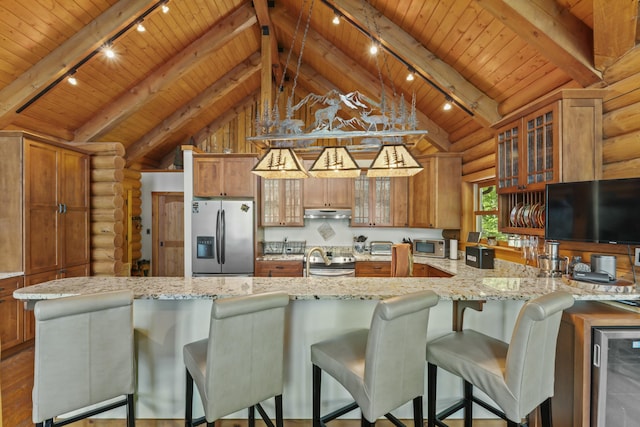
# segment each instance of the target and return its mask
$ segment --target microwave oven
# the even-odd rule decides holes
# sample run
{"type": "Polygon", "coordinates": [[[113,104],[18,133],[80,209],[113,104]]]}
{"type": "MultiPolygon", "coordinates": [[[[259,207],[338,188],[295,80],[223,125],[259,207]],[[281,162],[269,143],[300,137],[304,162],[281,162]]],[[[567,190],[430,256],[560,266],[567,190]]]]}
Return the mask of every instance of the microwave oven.
{"type": "Polygon", "coordinates": [[[445,239],[413,239],[413,254],[418,255],[441,258],[445,258],[449,256],[449,241],[445,239]]]}

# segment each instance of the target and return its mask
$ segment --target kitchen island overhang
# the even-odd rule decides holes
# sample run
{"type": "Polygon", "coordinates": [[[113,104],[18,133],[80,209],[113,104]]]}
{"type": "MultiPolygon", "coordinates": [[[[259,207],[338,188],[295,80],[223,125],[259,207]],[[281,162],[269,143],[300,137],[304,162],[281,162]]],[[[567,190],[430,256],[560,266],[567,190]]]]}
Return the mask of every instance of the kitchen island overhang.
{"type": "MultiPolygon", "coordinates": [[[[494,277],[501,272],[471,269],[471,273],[461,267],[453,278],[313,278],[201,277],[196,278],[146,277],[85,277],[60,279],[20,289],[14,292],[14,296],[31,306],[39,300],[129,288],[135,293],[134,320],[138,364],[137,413],[139,418],[178,419],[184,416],[184,365],[182,359],[182,346],[186,343],[207,337],[212,299],[280,290],[287,292],[292,300],[287,312],[284,407],[284,416],[288,419],[311,419],[311,366],[309,350],[311,344],[354,328],[368,327],[377,300],[430,288],[440,295],[441,301],[431,311],[428,333],[431,340],[452,330],[452,313],[457,303],[487,301],[483,313],[467,310],[465,322],[474,328],[508,342],[519,310],[525,301],[557,290],[569,291],[578,300],[640,299],[640,293],[615,294],[582,289],[568,285],[560,278],[512,277],[494,277]]],[[[329,410],[349,402],[349,396],[337,384],[327,378],[327,386],[323,392],[323,410],[329,410]]],[[[443,375],[439,383],[439,399],[446,400],[460,397],[461,387],[457,378],[443,375]]],[[[397,415],[401,418],[411,418],[411,407],[402,407],[397,415]]],[[[246,410],[229,417],[246,419],[246,410]]],[[[478,409],[477,417],[494,417],[478,409]]],[[[121,418],[125,416],[116,412],[104,417],[121,418]]],[[[265,407],[270,414],[272,409],[267,401],[265,407]]],[[[348,415],[357,418],[359,413],[355,412],[348,415]]]]}

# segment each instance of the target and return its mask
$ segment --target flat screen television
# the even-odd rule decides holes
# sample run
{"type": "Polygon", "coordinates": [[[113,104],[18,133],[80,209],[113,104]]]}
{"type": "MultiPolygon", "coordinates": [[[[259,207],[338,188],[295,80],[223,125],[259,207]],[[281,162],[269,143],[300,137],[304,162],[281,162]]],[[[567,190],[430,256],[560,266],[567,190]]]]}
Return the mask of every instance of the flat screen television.
{"type": "Polygon", "coordinates": [[[545,206],[546,214],[545,239],[618,244],[640,244],[640,178],[575,182],[551,184],[546,185],[545,206]]]}

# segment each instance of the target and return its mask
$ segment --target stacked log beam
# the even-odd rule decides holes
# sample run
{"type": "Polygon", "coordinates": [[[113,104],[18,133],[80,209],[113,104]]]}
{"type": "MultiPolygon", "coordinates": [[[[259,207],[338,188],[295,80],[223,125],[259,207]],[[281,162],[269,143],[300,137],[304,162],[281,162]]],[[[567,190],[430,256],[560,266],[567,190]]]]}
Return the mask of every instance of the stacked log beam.
{"type": "Polygon", "coordinates": [[[142,258],[142,232],[140,219],[142,212],[141,171],[131,168],[124,170],[124,179],[122,183],[125,194],[131,194],[129,209],[130,213],[128,230],[129,228],[129,257],[132,263],[142,258]]]}
{"type": "Polygon", "coordinates": [[[124,210],[123,187],[125,160],[125,148],[121,143],[113,142],[98,143],[89,142],[72,144],[91,152],[91,182],[90,186],[91,206],[91,276],[116,276],[122,274],[123,264],[122,260],[125,242],[124,229],[124,223],[126,216],[124,210]]]}

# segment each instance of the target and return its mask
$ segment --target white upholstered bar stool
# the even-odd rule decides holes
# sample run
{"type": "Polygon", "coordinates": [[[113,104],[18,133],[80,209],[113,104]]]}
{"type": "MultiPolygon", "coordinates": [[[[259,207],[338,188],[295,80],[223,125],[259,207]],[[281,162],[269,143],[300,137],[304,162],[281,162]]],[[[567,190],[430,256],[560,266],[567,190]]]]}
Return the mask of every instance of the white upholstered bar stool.
{"type": "Polygon", "coordinates": [[[430,308],[437,304],[439,298],[433,291],[423,291],[380,301],[375,308],[369,329],[361,329],[311,345],[311,360],[313,364],[313,427],[318,427],[359,407],[362,413],[361,422],[363,426],[372,426],[379,417],[384,416],[397,425],[403,425],[391,412],[409,401],[413,401],[415,427],[423,425],[422,397],[424,390],[425,365],[424,358],[430,308]],[[356,402],[321,417],[321,375],[323,370],[338,381],[351,395],[356,402]]]}
{"type": "Polygon", "coordinates": [[[476,403],[507,421],[508,427],[517,426],[531,412],[540,405],[542,426],[551,426],[551,398],[554,392],[554,378],[556,346],[562,311],[572,306],[574,301],[572,296],[565,292],[554,292],[527,302],[520,311],[509,344],[502,341],[470,329],[454,332],[430,341],[427,346],[428,378],[428,427],[446,426],[441,420],[464,408],[465,427],[472,426],[472,404],[476,403]],[[436,385],[438,367],[463,378],[464,399],[436,415],[436,385]],[[479,388],[498,405],[500,410],[472,395],[474,386],[479,388]]]}
{"type": "Polygon", "coordinates": [[[254,425],[254,410],[256,406],[267,426],[274,426],[259,402],[275,397],[276,415],[276,426],[283,427],[282,405],[285,310],[290,298],[286,293],[273,292],[213,300],[208,338],[185,345],[183,352],[186,371],[186,396],[185,425],[189,427],[205,423],[210,427],[220,418],[245,408],[249,409],[249,427],[254,425]],[[192,415],[194,381],[199,392],[204,408],[204,417],[194,420],[192,415]]]}
{"type": "Polygon", "coordinates": [[[34,311],[36,324],[32,421],[38,426],[55,426],[64,425],[122,406],[127,406],[127,426],[133,427],[135,423],[133,395],[135,386],[135,369],[133,311],[133,295],[131,291],[117,291],[40,301],[35,304],[34,311]],[[97,404],[101,406],[91,408],[80,414],[53,421],[58,416],[97,404]],[[119,396],[123,399],[114,402],[119,396]]]}

